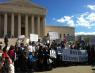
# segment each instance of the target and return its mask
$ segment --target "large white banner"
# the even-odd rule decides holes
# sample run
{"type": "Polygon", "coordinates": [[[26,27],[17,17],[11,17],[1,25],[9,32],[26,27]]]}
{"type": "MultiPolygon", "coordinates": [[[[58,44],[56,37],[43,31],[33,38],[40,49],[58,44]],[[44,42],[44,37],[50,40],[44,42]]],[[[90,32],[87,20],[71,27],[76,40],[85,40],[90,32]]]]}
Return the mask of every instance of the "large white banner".
{"type": "Polygon", "coordinates": [[[59,39],[59,33],[57,32],[49,32],[50,40],[54,40],[59,39]]]}
{"type": "Polygon", "coordinates": [[[38,40],[38,35],[36,34],[30,34],[30,41],[34,41],[37,42],[38,40]]]}
{"type": "Polygon", "coordinates": [[[62,56],[62,61],[66,61],[77,62],[87,62],[88,60],[88,55],[86,50],[80,50],[68,49],[63,49],[62,56]]]}

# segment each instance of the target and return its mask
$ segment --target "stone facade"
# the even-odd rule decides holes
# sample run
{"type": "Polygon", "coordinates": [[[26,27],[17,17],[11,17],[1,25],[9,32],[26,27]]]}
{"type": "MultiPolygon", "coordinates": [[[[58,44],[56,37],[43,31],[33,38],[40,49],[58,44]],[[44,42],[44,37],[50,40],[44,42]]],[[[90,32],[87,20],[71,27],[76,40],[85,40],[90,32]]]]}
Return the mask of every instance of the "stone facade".
{"type": "Polygon", "coordinates": [[[62,26],[46,26],[45,29],[45,36],[47,36],[48,32],[58,32],[61,39],[65,38],[64,37],[64,33],[66,35],[70,34],[69,35],[73,37],[75,36],[75,28],[74,27],[62,26]]]}
{"type": "Polygon", "coordinates": [[[44,30],[45,32],[45,18],[47,11],[46,9],[38,5],[31,2],[29,1],[31,0],[9,0],[8,2],[4,3],[0,3],[0,37],[5,37],[3,36],[7,35],[11,37],[15,37],[15,38],[21,35],[26,35],[24,36],[29,37],[30,32],[31,33],[40,35],[39,36],[39,37],[43,37],[45,33],[44,30]]]}

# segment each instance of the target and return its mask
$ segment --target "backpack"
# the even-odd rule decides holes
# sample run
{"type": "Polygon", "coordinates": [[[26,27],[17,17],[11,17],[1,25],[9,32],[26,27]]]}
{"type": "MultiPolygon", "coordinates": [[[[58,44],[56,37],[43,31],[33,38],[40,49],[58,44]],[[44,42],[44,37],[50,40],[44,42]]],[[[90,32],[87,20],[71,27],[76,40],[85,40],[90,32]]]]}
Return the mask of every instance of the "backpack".
{"type": "Polygon", "coordinates": [[[31,52],[28,56],[28,61],[31,63],[35,62],[37,59],[36,57],[32,55],[32,54],[31,52]]]}

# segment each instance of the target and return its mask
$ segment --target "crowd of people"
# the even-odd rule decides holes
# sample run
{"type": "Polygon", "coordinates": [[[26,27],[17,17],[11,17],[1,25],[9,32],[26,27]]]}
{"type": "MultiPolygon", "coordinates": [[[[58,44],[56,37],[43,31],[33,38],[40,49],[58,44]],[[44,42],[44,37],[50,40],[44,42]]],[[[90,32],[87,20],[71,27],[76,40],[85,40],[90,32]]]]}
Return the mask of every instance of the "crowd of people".
{"type": "MultiPolygon", "coordinates": [[[[14,47],[12,44],[9,48],[8,43],[8,39],[6,38],[4,39],[5,45],[5,47],[0,46],[0,73],[15,73],[15,72],[20,70],[24,72],[31,71],[31,72],[43,70],[51,70],[59,65],[60,61],[62,64],[61,60],[62,62],[61,58],[62,59],[61,55],[62,53],[62,49],[67,48],[65,47],[72,49],[80,48],[84,48],[84,44],[83,47],[78,45],[80,44],[79,43],[75,44],[77,43],[67,43],[63,41],[62,41],[59,43],[58,43],[54,41],[51,42],[53,43],[47,42],[44,43],[40,42],[32,42],[30,41],[27,45],[22,42],[16,43],[14,47]]],[[[87,45],[86,44],[85,49],[88,49],[88,54],[91,54],[88,56],[88,60],[89,58],[91,59],[92,55],[92,51],[90,50],[89,52],[90,47],[87,45]]],[[[90,59],[89,63],[93,62],[91,60],[90,59]]]]}
{"type": "Polygon", "coordinates": [[[30,41],[27,45],[22,42],[24,41],[20,40],[19,41],[18,39],[16,43],[15,46],[11,45],[10,47],[8,44],[8,40],[6,37],[4,40],[5,44],[5,46],[4,47],[0,46],[0,73],[15,73],[15,72],[20,70],[24,72],[30,71],[32,72],[42,70],[42,71],[45,70],[50,70],[55,67],[57,66],[58,60],[62,58],[61,57],[59,58],[59,55],[57,53],[58,48],[64,48],[64,43],[62,42],[59,44],[58,44],[54,41],[53,40],[52,44],[48,43],[49,42],[45,43],[37,42],[32,42],[30,41]]]}

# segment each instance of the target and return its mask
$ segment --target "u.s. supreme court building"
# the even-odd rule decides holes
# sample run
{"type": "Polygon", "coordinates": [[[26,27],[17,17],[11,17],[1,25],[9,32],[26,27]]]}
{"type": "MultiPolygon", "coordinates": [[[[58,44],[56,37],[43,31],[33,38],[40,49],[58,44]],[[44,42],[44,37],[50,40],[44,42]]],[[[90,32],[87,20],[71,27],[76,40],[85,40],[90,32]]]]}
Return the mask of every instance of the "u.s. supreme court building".
{"type": "Polygon", "coordinates": [[[47,9],[42,7],[38,5],[33,3],[33,2],[30,1],[32,0],[9,0],[8,2],[0,3],[0,37],[5,37],[3,36],[8,35],[10,37],[17,37],[21,35],[26,35],[24,36],[29,37],[30,33],[37,34],[41,37],[43,37],[45,33],[45,18],[47,11],[47,9]]]}

